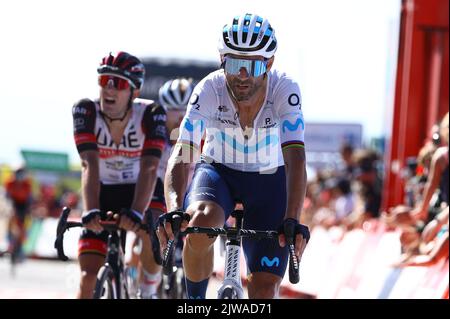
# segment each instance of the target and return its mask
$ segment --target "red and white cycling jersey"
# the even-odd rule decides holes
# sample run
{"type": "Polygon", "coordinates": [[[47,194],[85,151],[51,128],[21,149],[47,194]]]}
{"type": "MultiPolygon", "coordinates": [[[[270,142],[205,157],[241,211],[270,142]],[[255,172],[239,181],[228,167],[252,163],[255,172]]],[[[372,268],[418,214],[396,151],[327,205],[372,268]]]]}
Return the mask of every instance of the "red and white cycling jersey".
{"type": "Polygon", "coordinates": [[[139,172],[141,156],[150,155],[160,158],[167,138],[166,123],[166,114],[162,107],[150,100],[138,99],[132,103],[131,116],[124,131],[121,143],[118,145],[114,143],[108,126],[100,110],[99,101],[92,101],[84,98],[73,106],[74,135],[78,153],[88,150],[98,150],[99,157],[100,182],[104,184],[129,184],[136,183],[139,172]]]}

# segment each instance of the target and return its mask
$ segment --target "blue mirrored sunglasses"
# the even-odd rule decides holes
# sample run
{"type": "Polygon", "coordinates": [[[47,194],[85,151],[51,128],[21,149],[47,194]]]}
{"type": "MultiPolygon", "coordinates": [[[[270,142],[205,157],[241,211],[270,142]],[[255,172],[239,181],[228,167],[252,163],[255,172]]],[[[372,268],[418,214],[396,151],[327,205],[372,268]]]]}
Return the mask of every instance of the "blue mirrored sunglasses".
{"type": "Polygon", "coordinates": [[[258,77],[266,72],[267,66],[267,60],[253,60],[241,59],[229,57],[225,57],[224,62],[224,69],[228,74],[235,75],[239,75],[243,67],[248,74],[248,76],[258,77]]]}

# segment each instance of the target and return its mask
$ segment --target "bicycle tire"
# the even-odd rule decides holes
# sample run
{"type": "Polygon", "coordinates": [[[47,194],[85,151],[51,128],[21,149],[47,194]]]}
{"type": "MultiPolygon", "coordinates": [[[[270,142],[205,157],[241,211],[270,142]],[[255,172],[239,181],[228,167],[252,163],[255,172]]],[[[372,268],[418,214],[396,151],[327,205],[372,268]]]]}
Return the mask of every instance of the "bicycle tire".
{"type": "Polygon", "coordinates": [[[232,286],[228,286],[224,288],[221,294],[218,299],[238,299],[238,295],[234,288],[232,286]]]}
{"type": "Polygon", "coordinates": [[[100,268],[98,273],[93,298],[96,299],[118,299],[115,287],[115,283],[113,271],[109,265],[105,265],[100,268]]]}
{"type": "Polygon", "coordinates": [[[167,294],[170,299],[187,299],[184,295],[185,288],[184,275],[182,268],[178,268],[178,270],[168,277],[170,289],[166,290],[167,294]]]}
{"type": "Polygon", "coordinates": [[[176,297],[176,292],[174,292],[174,288],[176,288],[173,284],[175,280],[174,280],[173,276],[174,278],[175,273],[168,275],[162,274],[162,276],[160,284],[158,288],[157,294],[159,299],[175,299],[176,297]]]}
{"type": "Polygon", "coordinates": [[[185,280],[184,271],[182,268],[178,268],[177,272],[175,274],[175,284],[176,288],[175,290],[176,292],[175,299],[187,299],[186,289],[186,285],[185,280]]]}

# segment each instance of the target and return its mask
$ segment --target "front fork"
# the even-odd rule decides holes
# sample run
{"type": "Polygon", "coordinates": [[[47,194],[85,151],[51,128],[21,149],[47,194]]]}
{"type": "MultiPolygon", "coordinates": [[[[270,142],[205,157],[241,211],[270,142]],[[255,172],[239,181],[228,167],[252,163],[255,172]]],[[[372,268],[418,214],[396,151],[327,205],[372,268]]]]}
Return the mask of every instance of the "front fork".
{"type": "Polygon", "coordinates": [[[225,267],[223,284],[221,286],[218,291],[218,297],[220,298],[224,289],[230,286],[234,289],[237,295],[238,299],[243,299],[244,292],[243,291],[240,273],[240,251],[241,253],[240,241],[232,240],[233,241],[227,242],[226,249],[225,267]]]}

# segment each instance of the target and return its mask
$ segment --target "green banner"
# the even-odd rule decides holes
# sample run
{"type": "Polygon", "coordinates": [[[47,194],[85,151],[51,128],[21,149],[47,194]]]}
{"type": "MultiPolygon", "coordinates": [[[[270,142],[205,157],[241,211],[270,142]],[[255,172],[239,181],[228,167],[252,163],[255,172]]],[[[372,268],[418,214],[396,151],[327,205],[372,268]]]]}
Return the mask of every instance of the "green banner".
{"type": "Polygon", "coordinates": [[[34,169],[39,170],[50,171],[65,172],[69,170],[69,161],[68,154],[64,153],[48,152],[32,151],[26,150],[22,150],[21,153],[25,161],[27,169],[34,169]]]}

